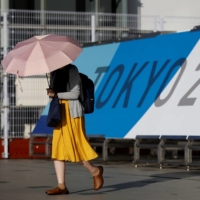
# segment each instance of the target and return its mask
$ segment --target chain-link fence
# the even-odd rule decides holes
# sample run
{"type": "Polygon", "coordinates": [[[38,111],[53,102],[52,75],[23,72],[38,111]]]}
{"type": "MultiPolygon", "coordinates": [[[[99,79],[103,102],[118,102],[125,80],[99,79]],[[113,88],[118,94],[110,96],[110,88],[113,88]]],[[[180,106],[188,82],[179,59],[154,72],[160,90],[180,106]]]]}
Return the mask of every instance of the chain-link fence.
{"type": "MultiPolygon", "coordinates": [[[[1,60],[6,52],[10,51],[16,44],[16,43],[27,39],[35,35],[42,35],[52,33],[60,35],[67,35],[76,39],[82,44],[91,42],[93,36],[93,41],[100,41],[114,39],[121,37],[132,36],[141,33],[146,33],[153,32],[155,28],[155,16],[147,17],[143,17],[135,15],[128,15],[104,14],[68,12],[33,11],[17,10],[8,10],[6,19],[6,33],[5,32],[5,24],[1,23],[1,60]],[[146,21],[149,21],[149,30],[141,30],[141,23],[146,21]],[[7,47],[5,47],[5,34],[7,33],[7,47]],[[92,24],[92,19],[95,22],[92,24]]],[[[45,90],[48,86],[45,75],[42,76],[26,77],[21,78],[21,83],[23,88],[23,92],[20,91],[18,82],[15,75],[7,75],[7,86],[3,91],[4,75],[3,71],[1,67],[0,86],[1,110],[0,138],[8,134],[8,138],[16,138],[29,137],[30,133],[33,129],[46,104],[48,103],[48,99],[45,90]],[[6,95],[8,96],[7,101],[2,97],[6,95]],[[5,118],[5,111],[8,111],[7,118],[5,118]],[[7,93],[5,93],[5,89],[7,89],[7,93]],[[5,132],[5,126],[7,131],[5,132]]],[[[5,11],[0,13],[3,21],[5,11]]]]}
{"type": "MultiPolygon", "coordinates": [[[[121,37],[133,36],[158,31],[177,31],[176,26],[179,22],[188,22],[188,25],[184,24],[184,28],[190,29],[194,26],[200,23],[200,18],[190,19],[167,17],[163,19],[158,16],[147,16],[124,14],[114,14],[70,12],[33,11],[17,10],[7,10],[9,11],[1,11],[1,30],[0,34],[1,38],[1,58],[16,45],[16,43],[36,35],[42,35],[52,33],[60,35],[67,35],[76,39],[82,44],[91,42],[92,41],[102,41],[114,39],[121,37]],[[170,27],[170,23],[175,25],[170,27]],[[5,20],[5,12],[7,14],[5,20]],[[6,39],[8,43],[4,43],[6,39]]],[[[19,89],[19,84],[14,75],[8,75],[6,80],[8,85],[5,88],[5,76],[1,66],[0,71],[0,98],[1,102],[0,129],[0,137],[3,138],[7,134],[9,138],[16,138],[29,137],[30,132],[32,131],[40,115],[47,103],[48,99],[45,90],[48,86],[45,75],[30,77],[25,77],[21,79],[22,85],[24,91],[22,93],[19,89]],[[8,111],[7,118],[5,116],[6,110],[8,111]],[[5,102],[5,94],[8,98],[5,102]]]]}
{"type": "Polygon", "coordinates": [[[114,39],[120,37],[127,36],[134,33],[134,31],[138,32],[138,30],[146,32],[152,32],[156,30],[155,20],[158,16],[141,16],[137,15],[117,14],[92,13],[70,12],[65,12],[35,11],[13,10],[9,10],[8,13],[9,39],[9,44],[11,48],[19,41],[27,39],[35,35],[39,35],[53,33],[60,35],[67,35],[72,37],[77,40],[81,43],[86,43],[91,42],[92,36],[91,28],[95,28],[95,35],[96,41],[100,41],[114,39]],[[95,19],[95,26],[93,27],[91,21],[93,15],[95,19]],[[141,30],[141,24],[145,24],[147,29],[141,30]]]}

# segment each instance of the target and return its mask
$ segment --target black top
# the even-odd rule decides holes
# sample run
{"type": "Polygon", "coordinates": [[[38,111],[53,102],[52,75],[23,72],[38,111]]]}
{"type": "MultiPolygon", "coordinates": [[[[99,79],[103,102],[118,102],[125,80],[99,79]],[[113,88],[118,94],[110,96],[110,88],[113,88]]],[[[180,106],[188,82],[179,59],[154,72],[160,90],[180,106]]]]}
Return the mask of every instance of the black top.
{"type": "Polygon", "coordinates": [[[50,73],[50,88],[52,89],[57,93],[70,92],[70,90],[74,88],[76,85],[80,85],[80,97],[83,102],[84,96],[83,98],[83,93],[81,80],[79,72],[76,66],[71,64],[69,64],[62,68],[58,69],[50,73]]]}
{"type": "Polygon", "coordinates": [[[68,66],[63,67],[65,68],[61,68],[56,70],[52,72],[51,71],[50,78],[50,88],[54,90],[56,93],[61,92],[67,92],[67,86],[69,79],[69,71],[70,67],[68,66]]]}

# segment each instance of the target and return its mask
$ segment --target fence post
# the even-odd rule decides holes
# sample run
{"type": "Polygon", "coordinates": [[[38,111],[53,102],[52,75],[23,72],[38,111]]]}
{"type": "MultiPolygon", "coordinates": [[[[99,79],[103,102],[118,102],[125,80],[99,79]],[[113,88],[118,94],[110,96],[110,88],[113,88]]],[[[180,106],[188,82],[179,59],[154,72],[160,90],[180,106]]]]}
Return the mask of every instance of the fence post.
{"type": "Polygon", "coordinates": [[[41,7],[40,12],[41,16],[40,17],[40,22],[42,29],[42,33],[40,34],[45,34],[46,32],[45,25],[46,27],[46,0],[41,0],[40,3],[40,9],[41,7]]]}
{"type": "Polygon", "coordinates": [[[95,42],[95,17],[93,14],[91,17],[91,34],[92,38],[91,36],[91,42],[95,42]]]}
{"type": "Polygon", "coordinates": [[[158,21],[157,17],[154,17],[153,26],[153,31],[156,32],[157,30],[157,19],[158,21]]]}
{"type": "Polygon", "coordinates": [[[164,18],[160,18],[160,31],[163,31],[164,29],[164,18]]]}
{"type": "Polygon", "coordinates": [[[160,16],[159,21],[160,27],[160,31],[163,31],[164,29],[164,18],[161,18],[160,16]]]}
{"type": "Polygon", "coordinates": [[[99,28],[99,19],[100,21],[99,16],[99,12],[100,4],[100,0],[95,0],[95,29],[96,27],[95,34],[95,41],[99,41],[100,40],[99,35],[100,37],[100,30],[96,28],[99,28]]]}
{"type": "MultiPolygon", "coordinates": [[[[8,80],[7,73],[4,72],[3,83],[3,91],[4,95],[3,104],[4,122],[4,129],[3,127],[4,133],[4,152],[2,156],[4,158],[8,158],[8,111],[9,113],[8,106],[9,102],[8,101],[8,80]]],[[[7,12],[4,12],[3,17],[3,36],[4,44],[3,48],[4,54],[4,58],[7,54],[8,46],[8,37],[7,39],[8,33],[8,29],[7,22],[8,24],[7,17],[7,12]]]]}

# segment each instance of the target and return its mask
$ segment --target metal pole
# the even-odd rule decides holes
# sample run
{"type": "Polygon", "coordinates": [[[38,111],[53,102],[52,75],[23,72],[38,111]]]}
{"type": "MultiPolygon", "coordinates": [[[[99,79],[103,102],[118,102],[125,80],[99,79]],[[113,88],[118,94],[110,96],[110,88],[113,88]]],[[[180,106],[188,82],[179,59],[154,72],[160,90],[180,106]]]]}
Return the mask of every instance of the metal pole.
{"type": "Polygon", "coordinates": [[[95,42],[95,15],[92,15],[91,18],[91,42],[95,42]]]}
{"type": "MultiPolygon", "coordinates": [[[[98,17],[100,3],[99,0],[95,0],[95,27],[97,28],[99,25],[99,15],[98,17]]],[[[95,35],[95,41],[98,41],[99,39],[99,32],[96,32],[95,35]]]]}
{"type": "MultiPolygon", "coordinates": [[[[41,20],[41,26],[44,27],[45,27],[46,23],[46,14],[45,16],[46,12],[45,14],[46,6],[46,0],[40,0],[40,7],[41,17],[40,22],[41,20]]],[[[44,28],[41,34],[45,34],[45,30],[44,28]]]]}
{"type": "Polygon", "coordinates": [[[95,0],[95,13],[98,14],[99,10],[99,0],[95,0]]]}
{"type": "Polygon", "coordinates": [[[7,0],[1,0],[0,4],[1,2],[1,10],[4,11],[8,9],[9,9],[9,1],[7,0]]]}
{"type": "MultiPolygon", "coordinates": [[[[3,105],[4,113],[4,152],[2,157],[7,158],[8,158],[8,103],[9,105],[8,98],[8,80],[7,73],[4,72],[4,78],[3,85],[4,91],[3,89],[4,95],[3,105]]],[[[7,12],[4,12],[3,17],[3,24],[4,42],[4,48],[3,46],[4,54],[4,58],[7,54],[8,44],[8,39],[7,37],[8,33],[8,29],[7,22],[8,24],[7,17],[7,12]]]]}
{"type": "Polygon", "coordinates": [[[157,30],[157,17],[154,17],[153,26],[153,31],[156,32],[157,30]]]}
{"type": "MultiPolygon", "coordinates": [[[[122,27],[127,27],[127,14],[126,16],[128,6],[126,5],[128,5],[127,1],[123,1],[121,2],[122,6],[122,14],[126,14],[124,15],[122,15],[122,27]]],[[[126,34],[125,32],[124,37],[128,36],[127,32],[126,34]]]]}
{"type": "Polygon", "coordinates": [[[162,18],[160,18],[160,31],[162,32],[164,29],[164,19],[162,18]]]}
{"type": "Polygon", "coordinates": [[[164,25],[165,21],[163,17],[162,19],[162,31],[164,31],[164,25]]]}

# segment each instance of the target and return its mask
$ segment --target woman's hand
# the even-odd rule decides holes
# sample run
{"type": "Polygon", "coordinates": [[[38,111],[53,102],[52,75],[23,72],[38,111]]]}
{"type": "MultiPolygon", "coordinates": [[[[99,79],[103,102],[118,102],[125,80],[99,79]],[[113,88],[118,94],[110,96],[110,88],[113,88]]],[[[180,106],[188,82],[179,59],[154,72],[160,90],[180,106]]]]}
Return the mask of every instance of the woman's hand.
{"type": "Polygon", "coordinates": [[[46,91],[47,89],[47,95],[50,97],[54,97],[56,95],[54,91],[51,89],[47,88],[46,91]]]}

